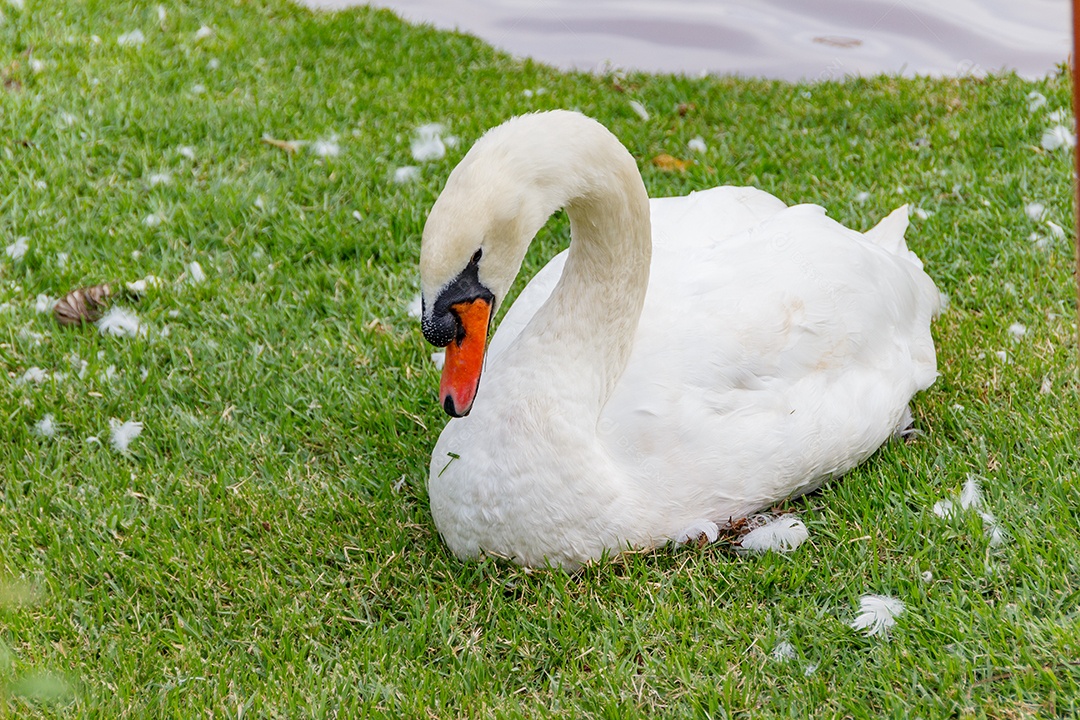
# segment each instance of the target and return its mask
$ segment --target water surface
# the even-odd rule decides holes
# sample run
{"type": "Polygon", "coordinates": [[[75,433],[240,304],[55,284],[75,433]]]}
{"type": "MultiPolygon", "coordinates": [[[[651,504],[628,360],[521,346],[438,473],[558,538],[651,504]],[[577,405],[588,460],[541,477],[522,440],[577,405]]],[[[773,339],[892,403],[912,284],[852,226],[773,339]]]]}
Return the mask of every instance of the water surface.
{"type": "MultiPolygon", "coordinates": [[[[611,67],[658,72],[732,74],[796,80],[841,79],[847,75],[892,74],[966,75],[1010,69],[1030,78],[1045,75],[1066,59],[1071,49],[1069,0],[550,0],[543,2],[520,0],[379,0],[368,4],[389,8],[408,20],[471,33],[514,55],[530,57],[564,69],[603,70],[611,67]]],[[[361,3],[356,0],[302,0],[311,7],[337,9],[361,3]]]]}

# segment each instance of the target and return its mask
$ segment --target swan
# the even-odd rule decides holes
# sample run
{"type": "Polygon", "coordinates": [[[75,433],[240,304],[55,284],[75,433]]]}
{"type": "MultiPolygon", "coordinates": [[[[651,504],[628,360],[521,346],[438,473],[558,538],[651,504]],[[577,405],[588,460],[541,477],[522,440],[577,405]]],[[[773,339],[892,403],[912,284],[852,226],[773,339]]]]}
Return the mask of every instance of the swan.
{"type": "Polygon", "coordinates": [[[906,243],[907,207],[900,207],[865,234],[847,229],[813,205],[789,206],[766,192],[746,187],[719,187],[685,196],[650,200],[633,157],[604,125],[575,112],[553,111],[516,117],[483,134],[452,172],[424,224],[420,255],[423,334],[433,345],[447,348],[438,397],[450,418],[432,451],[428,489],[433,520],[450,551],[464,560],[495,554],[528,566],[577,567],[593,559],[715,531],[716,525],[811,491],[863,461],[910,420],[908,401],[936,379],[936,356],[929,326],[941,296],[906,243]],[[572,243],[535,276],[508,311],[485,351],[491,320],[509,290],[535,232],[561,207],[569,217],[572,243]]]}

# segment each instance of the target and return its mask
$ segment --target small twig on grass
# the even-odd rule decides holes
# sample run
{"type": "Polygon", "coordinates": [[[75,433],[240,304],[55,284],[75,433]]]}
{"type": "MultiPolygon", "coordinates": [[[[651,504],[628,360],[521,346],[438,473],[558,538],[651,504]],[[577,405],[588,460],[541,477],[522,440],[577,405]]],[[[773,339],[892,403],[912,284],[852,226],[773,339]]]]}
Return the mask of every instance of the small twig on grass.
{"type": "Polygon", "coordinates": [[[291,154],[298,152],[300,148],[300,143],[297,141],[280,140],[265,134],[261,138],[261,142],[285,151],[286,153],[291,154]]]}

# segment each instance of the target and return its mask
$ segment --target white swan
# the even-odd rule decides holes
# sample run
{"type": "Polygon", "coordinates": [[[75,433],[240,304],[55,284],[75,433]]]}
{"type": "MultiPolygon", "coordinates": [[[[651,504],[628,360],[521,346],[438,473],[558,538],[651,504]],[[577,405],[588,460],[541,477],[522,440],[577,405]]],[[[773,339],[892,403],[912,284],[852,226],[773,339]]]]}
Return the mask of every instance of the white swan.
{"type": "Polygon", "coordinates": [[[679,198],[649,199],[633,158],[604,126],[577,113],[558,111],[518,117],[486,133],[452,172],[425,225],[420,259],[425,336],[434,344],[448,347],[439,400],[452,416],[431,454],[429,492],[434,522],[451,550],[464,559],[491,552],[528,565],[575,566],[604,554],[657,545],[814,489],[867,458],[903,424],[909,399],[936,379],[935,351],[929,328],[940,293],[904,242],[907,207],[898,209],[865,235],[845,228],[811,205],[787,206],[764,191],[725,186],[679,198]],[[560,206],[568,212],[573,242],[529,283],[503,321],[484,360],[489,318],[509,289],[534,234],[560,206]]]}

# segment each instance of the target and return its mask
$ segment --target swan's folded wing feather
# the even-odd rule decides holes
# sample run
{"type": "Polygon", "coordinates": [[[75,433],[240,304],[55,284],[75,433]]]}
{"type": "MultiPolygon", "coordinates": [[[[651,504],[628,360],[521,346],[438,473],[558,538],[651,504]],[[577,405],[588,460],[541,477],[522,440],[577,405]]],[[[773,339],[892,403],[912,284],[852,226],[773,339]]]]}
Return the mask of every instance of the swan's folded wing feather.
{"type": "Polygon", "coordinates": [[[860,462],[890,436],[912,395],[934,381],[937,366],[928,326],[938,300],[937,290],[901,243],[886,249],[831,220],[817,206],[796,206],[777,214],[753,228],[710,247],[660,249],[653,262],[653,276],[630,364],[600,418],[609,450],[628,475],[641,483],[662,484],[674,516],[682,508],[710,504],[711,517],[721,520],[746,513],[785,495],[801,494],[860,462]]]}

